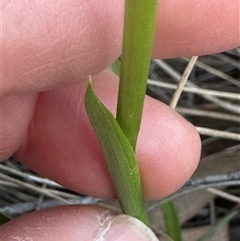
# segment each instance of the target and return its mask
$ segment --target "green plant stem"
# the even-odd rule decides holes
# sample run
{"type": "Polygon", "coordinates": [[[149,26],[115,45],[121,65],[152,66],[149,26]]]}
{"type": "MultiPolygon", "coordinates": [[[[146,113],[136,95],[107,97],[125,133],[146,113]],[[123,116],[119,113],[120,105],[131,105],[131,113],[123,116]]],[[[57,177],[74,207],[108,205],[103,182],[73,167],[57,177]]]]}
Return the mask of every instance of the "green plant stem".
{"type": "Polygon", "coordinates": [[[158,0],[126,0],[125,5],[124,33],[123,42],[123,50],[121,58],[120,83],[119,88],[118,99],[117,114],[116,118],[123,131],[129,140],[134,150],[135,150],[136,143],[141,121],[143,106],[149,70],[153,41],[157,6],[158,0]]]}

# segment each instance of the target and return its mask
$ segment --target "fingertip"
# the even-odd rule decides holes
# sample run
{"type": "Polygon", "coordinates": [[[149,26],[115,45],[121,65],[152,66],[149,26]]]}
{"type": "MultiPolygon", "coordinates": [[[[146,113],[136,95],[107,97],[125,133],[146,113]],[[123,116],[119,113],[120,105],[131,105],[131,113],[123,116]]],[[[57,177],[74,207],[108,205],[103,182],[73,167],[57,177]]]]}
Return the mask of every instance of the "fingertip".
{"type": "Polygon", "coordinates": [[[170,58],[182,56],[193,56],[210,54],[225,51],[239,46],[240,41],[239,36],[239,11],[235,11],[239,8],[239,0],[232,0],[230,5],[228,0],[214,1],[199,1],[198,4],[190,0],[180,1],[176,0],[170,1],[161,1],[159,5],[157,23],[154,46],[154,58],[170,58]]]}
{"type": "Polygon", "coordinates": [[[1,240],[8,241],[14,240],[55,241],[75,241],[79,240],[84,241],[102,241],[100,240],[110,241],[145,240],[154,241],[158,240],[152,231],[141,222],[135,218],[125,215],[117,215],[109,210],[94,206],[81,206],[76,205],[72,206],[65,206],[42,210],[27,214],[13,220],[1,226],[0,227],[1,240]]]}
{"type": "Polygon", "coordinates": [[[158,241],[157,237],[155,235],[151,229],[149,228],[139,220],[135,218],[122,214],[121,214],[112,218],[105,223],[103,228],[99,230],[99,231],[94,239],[94,241],[130,241],[134,240],[143,241],[158,241]]]}
{"type": "Polygon", "coordinates": [[[201,150],[201,142],[200,137],[195,127],[176,112],[174,111],[164,104],[152,99],[149,96],[146,101],[142,123],[142,127],[140,132],[137,149],[137,156],[139,157],[141,174],[142,174],[142,181],[144,188],[145,196],[149,199],[156,199],[170,194],[180,188],[193,173],[195,170],[199,162],[201,150]]]}
{"type": "Polygon", "coordinates": [[[0,232],[4,241],[18,240],[51,241],[74,241],[80,240],[84,241],[93,240],[95,233],[97,233],[103,222],[107,219],[111,218],[116,215],[110,211],[98,207],[90,206],[82,206],[75,205],[71,206],[65,206],[42,210],[28,214],[24,215],[9,222],[1,226],[0,227],[0,232]]]}

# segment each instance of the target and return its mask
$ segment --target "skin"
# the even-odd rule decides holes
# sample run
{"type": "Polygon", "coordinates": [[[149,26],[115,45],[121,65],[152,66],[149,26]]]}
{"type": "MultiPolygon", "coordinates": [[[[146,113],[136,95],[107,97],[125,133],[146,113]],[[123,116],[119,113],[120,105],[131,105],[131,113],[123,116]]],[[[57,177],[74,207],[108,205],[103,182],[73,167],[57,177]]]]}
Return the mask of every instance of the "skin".
{"type": "MultiPolygon", "coordinates": [[[[75,191],[98,197],[111,198],[115,195],[98,142],[87,118],[83,103],[87,77],[90,73],[93,77],[94,88],[100,98],[110,110],[115,111],[117,94],[117,77],[105,69],[121,54],[121,48],[123,13],[123,1],[99,0],[97,4],[95,0],[67,1],[51,0],[32,1],[26,0],[18,1],[6,0],[1,2],[2,28],[1,111],[1,142],[0,151],[2,160],[14,155],[17,159],[35,171],[75,191]]],[[[200,139],[194,127],[165,105],[147,97],[137,149],[137,155],[146,199],[156,199],[167,195],[178,189],[190,176],[196,168],[200,154],[200,139]]],[[[153,54],[153,58],[165,58],[209,54],[233,48],[239,45],[239,18],[238,14],[239,0],[232,0],[230,5],[228,0],[204,0],[196,2],[189,0],[162,0],[158,16],[153,54]]],[[[1,226],[0,233],[4,234],[4,240],[8,241],[21,230],[21,236],[40,241],[43,233],[51,240],[70,240],[68,234],[73,235],[71,240],[91,240],[96,228],[97,217],[103,217],[107,211],[96,207],[87,207],[73,206],[73,207],[49,209],[41,214],[37,212],[27,215],[1,226]],[[86,232],[76,232],[80,229],[86,232]]]]}

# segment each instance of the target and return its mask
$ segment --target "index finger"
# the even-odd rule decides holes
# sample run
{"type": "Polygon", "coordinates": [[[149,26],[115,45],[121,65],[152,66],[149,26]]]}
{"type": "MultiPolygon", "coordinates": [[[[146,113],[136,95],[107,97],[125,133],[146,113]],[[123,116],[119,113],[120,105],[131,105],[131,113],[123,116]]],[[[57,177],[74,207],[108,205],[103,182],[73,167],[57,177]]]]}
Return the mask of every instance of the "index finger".
{"type": "MultiPolygon", "coordinates": [[[[71,0],[67,1],[50,1],[46,0],[30,1],[26,0],[18,1],[9,1],[3,1],[2,8],[2,85],[1,90],[2,94],[11,94],[43,91],[72,84],[85,76],[98,74],[116,59],[121,53],[124,1],[99,0],[96,5],[96,0],[80,1],[71,0]]],[[[237,9],[239,9],[239,0],[224,0],[212,1],[206,0],[198,1],[184,0],[180,1],[176,0],[167,1],[163,0],[159,4],[154,53],[154,57],[162,58],[191,55],[201,55],[225,50],[239,45],[239,18],[237,9]]]]}

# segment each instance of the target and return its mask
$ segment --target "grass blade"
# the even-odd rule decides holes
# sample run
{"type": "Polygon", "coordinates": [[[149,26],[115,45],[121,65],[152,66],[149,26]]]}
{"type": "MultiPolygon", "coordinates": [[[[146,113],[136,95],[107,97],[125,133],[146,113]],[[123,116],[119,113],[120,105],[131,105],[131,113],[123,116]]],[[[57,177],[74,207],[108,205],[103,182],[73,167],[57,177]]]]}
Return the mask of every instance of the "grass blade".
{"type": "Polygon", "coordinates": [[[150,226],[144,204],[142,194],[141,184],[139,172],[134,152],[127,138],[120,127],[118,123],[112,114],[100,101],[94,93],[91,83],[89,81],[85,97],[85,105],[88,116],[100,143],[102,148],[113,183],[122,209],[124,213],[137,218],[149,226],[150,226]]]}
{"type": "Polygon", "coordinates": [[[181,230],[180,224],[178,218],[177,212],[174,205],[172,201],[170,201],[162,205],[162,209],[164,216],[165,226],[167,235],[173,239],[175,241],[182,241],[181,230]]]}
{"type": "Polygon", "coordinates": [[[236,210],[231,212],[222,219],[220,220],[207,231],[198,241],[206,241],[210,239],[221,227],[225,225],[233,218],[237,215],[238,215],[239,211],[240,210],[236,210]]]}

